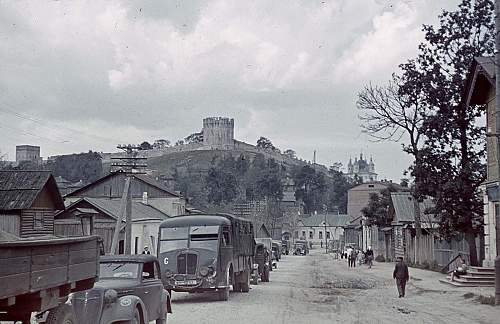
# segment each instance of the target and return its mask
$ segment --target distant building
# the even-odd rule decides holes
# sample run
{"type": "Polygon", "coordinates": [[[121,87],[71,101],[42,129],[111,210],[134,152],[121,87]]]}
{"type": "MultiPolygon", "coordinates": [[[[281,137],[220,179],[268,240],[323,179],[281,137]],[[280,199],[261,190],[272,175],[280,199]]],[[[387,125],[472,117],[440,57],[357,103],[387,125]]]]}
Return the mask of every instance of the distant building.
{"type": "Polygon", "coordinates": [[[218,148],[223,149],[230,149],[234,148],[234,119],[230,118],[218,117],[211,117],[203,119],[203,128],[202,132],[203,136],[203,145],[216,149],[218,148]]]}
{"type": "Polygon", "coordinates": [[[351,179],[355,179],[356,177],[360,178],[364,182],[370,182],[377,181],[377,177],[378,175],[375,171],[375,165],[371,156],[369,162],[363,158],[363,154],[360,154],[359,161],[356,156],[354,162],[350,158],[348,165],[348,170],[346,175],[351,179]]]}
{"type": "Polygon", "coordinates": [[[330,247],[333,241],[333,246],[336,248],[340,248],[344,239],[344,229],[350,218],[348,215],[331,214],[317,214],[306,217],[303,217],[298,220],[294,233],[294,239],[304,239],[316,246],[319,247],[325,244],[325,235],[330,247]],[[326,228],[326,234],[324,233],[326,228]]]}
{"type": "Polygon", "coordinates": [[[41,162],[40,151],[40,147],[38,146],[26,145],[20,145],[16,146],[16,162],[18,163],[27,161],[36,162],[38,163],[41,162]]]}

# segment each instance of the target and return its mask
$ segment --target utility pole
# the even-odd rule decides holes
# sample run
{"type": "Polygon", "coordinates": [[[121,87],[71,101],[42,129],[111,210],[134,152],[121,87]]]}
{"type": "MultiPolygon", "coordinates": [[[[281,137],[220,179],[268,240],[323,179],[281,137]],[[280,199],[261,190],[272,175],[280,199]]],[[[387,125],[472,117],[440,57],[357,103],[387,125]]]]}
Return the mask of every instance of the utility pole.
{"type": "MultiPolygon", "coordinates": [[[[500,0],[495,0],[495,66],[495,110],[496,130],[496,134],[500,134],[500,97],[499,93],[500,89],[500,21],[500,0]]],[[[496,305],[500,305],[500,257],[499,253],[500,249],[500,215],[496,214],[496,253],[497,255],[495,259],[495,295],[496,305]]],[[[497,153],[496,151],[498,170],[498,174],[499,188],[500,186],[500,141],[498,137],[495,137],[497,153]]]]}
{"type": "Polygon", "coordinates": [[[130,186],[132,174],[142,174],[145,167],[147,158],[138,156],[139,147],[134,145],[119,145],[116,147],[123,150],[126,152],[126,156],[122,157],[112,158],[114,160],[121,160],[117,163],[112,163],[112,168],[115,168],[115,172],[123,172],[126,174],[125,179],[124,189],[121,200],[119,217],[118,217],[114,232],[111,250],[111,254],[117,254],[117,250],[122,221],[125,213],[125,246],[124,253],[128,255],[132,254],[131,245],[132,247],[132,197],[130,191],[130,186]]]}
{"type": "Polygon", "coordinates": [[[328,247],[327,230],[327,218],[328,206],[326,205],[324,205],[324,215],[325,213],[324,222],[324,227],[325,245],[325,251],[327,255],[328,253],[328,247]]]}

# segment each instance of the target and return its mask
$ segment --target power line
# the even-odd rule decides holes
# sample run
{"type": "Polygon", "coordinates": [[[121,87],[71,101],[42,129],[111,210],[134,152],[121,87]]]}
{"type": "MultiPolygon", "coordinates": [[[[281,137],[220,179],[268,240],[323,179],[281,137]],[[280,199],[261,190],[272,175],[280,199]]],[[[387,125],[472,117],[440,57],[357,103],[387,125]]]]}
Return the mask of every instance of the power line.
{"type": "Polygon", "coordinates": [[[4,106],[0,106],[0,111],[13,115],[18,118],[30,121],[42,126],[51,129],[49,130],[54,130],[54,126],[61,129],[64,129],[71,132],[80,134],[81,135],[98,139],[104,142],[122,142],[115,139],[104,137],[99,135],[91,134],[75,129],[53,122],[46,121],[32,116],[27,114],[14,111],[15,107],[5,102],[1,102],[4,106]]]}
{"type": "Polygon", "coordinates": [[[25,135],[35,137],[41,139],[47,140],[55,143],[62,144],[66,144],[70,141],[57,141],[50,138],[35,134],[12,127],[6,125],[2,123],[0,123],[0,126],[4,128],[9,129],[15,132],[25,135]]]}

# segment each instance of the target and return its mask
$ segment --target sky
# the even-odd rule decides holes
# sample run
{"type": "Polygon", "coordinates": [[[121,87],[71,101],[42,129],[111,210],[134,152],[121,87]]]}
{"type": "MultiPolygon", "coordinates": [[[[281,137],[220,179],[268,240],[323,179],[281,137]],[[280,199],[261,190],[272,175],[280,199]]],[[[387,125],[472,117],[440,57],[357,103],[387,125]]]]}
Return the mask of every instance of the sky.
{"type": "Polygon", "coordinates": [[[42,156],[93,151],[113,152],[118,144],[168,139],[173,142],[201,129],[203,117],[220,116],[235,118],[235,138],[253,144],[261,136],[267,137],[280,149],[294,149],[301,158],[311,160],[316,149],[318,163],[329,165],[339,161],[346,166],[349,158],[361,154],[373,157],[379,177],[399,181],[412,160],[402,150],[401,143],[375,143],[361,131],[356,102],[359,91],[368,83],[384,84],[399,65],[417,54],[417,46],[423,39],[422,24],[435,24],[441,9],[455,9],[459,0],[326,0],[236,1],[232,0],[96,1],[0,1],[0,151],[10,160],[15,160],[15,145],[23,144],[40,145],[42,156]]]}

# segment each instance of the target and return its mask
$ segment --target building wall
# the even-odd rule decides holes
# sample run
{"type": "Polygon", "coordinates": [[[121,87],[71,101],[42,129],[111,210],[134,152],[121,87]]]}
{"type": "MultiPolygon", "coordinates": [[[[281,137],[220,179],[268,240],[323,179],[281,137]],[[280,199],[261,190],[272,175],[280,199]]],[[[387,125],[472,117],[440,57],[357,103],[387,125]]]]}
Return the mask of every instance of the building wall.
{"type": "Polygon", "coordinates": [[[203,145],[213,147],[229,147],[234,145],[234,119],[225,118],[221,117],[211,117],[203,119],[203,145]]]}
{"type": "Polygon", "coordinates": [[[497,255],[496,242],[496,213],[499,213],[498,203],[493,202],[488,200],[488,196],[485,189],[483,188],[484,215],[484,224],[483,228],[484,232],[484,255],[483,266],[490,267],[494,266],[495,259],[497,255]]]}
{"type": "Polygon", "coordinates": [[[357,217],[362,215],[361,210],[368,205],[370,194],[375,193],[379,194],[383,189],[387,188],[387,185],[380,183],[364,183],[353,188],[348,191],[348,199],[347,214],[352,217],[357,217]]]}
{"type": "Polygon", "coordinates": [[[20,237],[40,236],[45,235],[54,235],[54,211],[49,209],[41,208],[32,208],[32,209],[21,210],[20,229],[20,237]]]}
{"type": "MultiPolygon", "coordinates": [[[[497,143],[498,139],[495,135],[486,137],[487,143],[487,182],[498,181],[498,170],[497,147],[497,143]]],[[[489,133],[495,133],[496,126],[495,111],[495,92],[491,87],[488,94],[487,113],[487,127],[489,133]]]]}
{"type": "MultiPolygon", "coordinates": [[[[298,226],[295,230],[294,238],[302,238],[302,232],[305,232],[305,238],[308,242],[312,242],[313,246],[320,247],[322,243],[324,247],[325,237],[325,226],[298,226]]],[[[328,238],[328,243],[332,240],[337,241],[343,239],[344,235],[344,229],[341,227],[336,227],[326,226],[326,233],[330,233],[330,238],[328,238]]]]}
{"type": "Polygon", "coordinates": [[[16,162],[29,161],[39,161],[40,159],[40,147],[38,146],[24,145],[18,145],[20,146],[16,146],[16,162]]]}
{"type": "Polygon", "coordinates": [[[20,216],[17,214],[12,214],[0,213],[0,230],[15,235],[19,237],[20,235],[20,216]]]}

